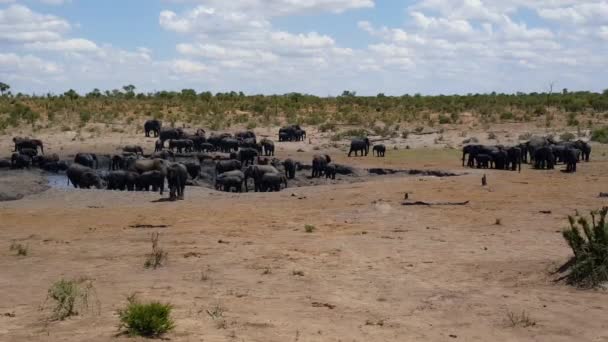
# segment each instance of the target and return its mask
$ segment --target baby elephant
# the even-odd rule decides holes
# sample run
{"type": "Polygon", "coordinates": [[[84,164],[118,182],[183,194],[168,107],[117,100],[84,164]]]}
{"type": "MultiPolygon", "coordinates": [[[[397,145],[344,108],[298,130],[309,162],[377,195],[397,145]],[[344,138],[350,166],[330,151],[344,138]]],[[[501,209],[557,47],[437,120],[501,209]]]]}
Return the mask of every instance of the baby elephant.
{"type": "Polygon", "coordinates": [[[336,164],[332,163],[328,163],[325,169],[325,175],[326,179],[332,178],[330,179],[334,180],[336,179],[336,177],[337,169],[336,164]]]}
{"type": "Polygon", "coordinates": [[[221,174],[216,177],[215,186],[215,190],[222,190],[226,192],[230,192],[233,188],[237,192],[242,192],[244,180],[245,176],[243,172],[239,170],[232,170],[234,171],[229,171],[221,174]]]}
{"type": "Polygon", "coordinates": [[[385,157],[386,148],[385,145],[380,144],[378,145],[373,146],[373,150],[372,153],[374,156],[374,154],[378,157],[385,157]]]}
{"type": "Polygon", "coordinates": [[[287,178],[284,174],[278,173],[267,173],[262,176],[261,181],[261,192],[274,191],[279,192],[281,189],[281,184],[285,183],[284,184],[287,189],[287,178]]]}

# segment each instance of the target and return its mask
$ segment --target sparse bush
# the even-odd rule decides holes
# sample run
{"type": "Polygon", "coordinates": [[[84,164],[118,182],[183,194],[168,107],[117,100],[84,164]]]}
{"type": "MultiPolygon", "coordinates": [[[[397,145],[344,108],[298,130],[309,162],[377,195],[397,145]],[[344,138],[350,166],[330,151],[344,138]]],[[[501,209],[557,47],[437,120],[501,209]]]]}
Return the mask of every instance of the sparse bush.
{"type": "Polygon", "coordinates": [[[155,269],[164,265],[168,257],[168,253],[158,246],[159,234],[160,233],[156,232],[151,235],[152,251],[148,256],[144,264],[144,268],[151,268],[155,269]]]}
{"type": "Polygon", "coordinates": [[[594,141],[606,144],[608,144],[608,126],[606,126],[601,128],[595,129],[593,130],[591,136],[591,140],[594,141]]]}
{"type": "Polygon", "coordinates": [[[307,224],[305,226],[305,230],[307,233],[311,233],[315,231],[316,229],[317,228],[313,225],[307,224]]]}
{"type": "Polygon", "coordinates": [[[27,256],[28,252],[28,247],[27,245],[19,244],[21,243],[12,242],[10,246],[10,251],[14,251],[16,252],[18,256],[27,256]]]}
{"type": "Polygon", "coordinates": [[[511,112],[504,112],[500,115],[500,119],[504,121],[514,120],[514,114],[511,112]]]}
{"type": "Polygon", "coordinates": [[[452,122],[450,117],[446,116],[442,114],[440,114],[438,118],[439,124],[450,124],[452,122]]]}
{"type": "Polygon", "coordinates": [[[141,303],[132,295],[127,299],[128,303],[126,308],[118,311],[120,322],[119,329],[125,329],[128,334],[132,336],[157,337],[162,335],[172,330],[175,326],[171,316],[172,306],[169,304],[163,304],[159,302],[141,303]]]}
{"type": "Polygon", "coordinates": [[[48,291],[47,300],[53,300],[54,303],[52,319],[57,320],[63,320],[71,316],[78,315],[80,311],[87,310],[89,307],[89,302],[91,295],[95,292],[91,281],[84,278],[77,280],[63,280],[58,281],[51,286],[48,291]]]}
{"type": "Polygon", "coordinates": [[[495,133],[494,132],[490,132],[488,135],[488,139],[492,140],[496,140],[496,138],[497,138],[495,133]]]}
{"type": "Polygon", "coordinates": [[[568,217],[570,226],[567,230],[563,231],[563,236],[566,241],[573,251],[574,255],[562,269],[570,271],[566,277],[569,284],[585,287],[594,287],[608,281],[608,222],[605,220],[608,213],[608,207],[605,207],[598,212],[591,212],[591,223],[587,218],[576,215],[568,217]],[[580,234],[582,229],[584,235],[580,234]]]}
{"type": "Polygon", "coordinates": [[[224,309],[220,304],[216,304],[213,308],[209,309],[206,310],[207,313],[212,319],[216,323],[216,327],[219,329],[224,329],[227,327],[226,320],[225,320],[223,315],[225,310],[224,309]]]}
{"type": "Polygon", "coordinates": [[[521,314],[516,314],[512,312],[509,311],[507,314],[507,318],[509,326],[512,327],[523,327],[525,328],[536,325],[536,322],[524,311],[521,312],[521,314]]]}
{"type": "Polygon", "coordinates": [[[328,123],[321,124],[319,127],[319,129],[321,132],[334,131],[336,127],[336,124],[332,122],[326,122],[328,123]]]}

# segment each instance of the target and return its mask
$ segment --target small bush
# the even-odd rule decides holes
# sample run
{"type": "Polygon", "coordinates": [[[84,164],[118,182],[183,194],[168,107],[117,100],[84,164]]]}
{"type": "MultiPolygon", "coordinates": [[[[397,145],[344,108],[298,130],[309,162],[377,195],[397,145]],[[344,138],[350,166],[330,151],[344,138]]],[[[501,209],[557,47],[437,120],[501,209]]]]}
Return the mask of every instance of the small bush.
{"type": "Polygon", "coordinates": [[[563,141],[571,141],[575,139],[576,137],[573,133],[567,132],[565,132],[560,135],[560,140],[563,141]]]}
{"type": "Polygon", "coordinates": [[[511,327],[523,327],[525,328],[536,325],[536,323],[532,318],[531,320],[530,316],[524,311],[523,310],[521,314],[516,314],[512,312],[508,312],[507,315],[507,319],[510,326],[511,327]]]}
{"type": "Polygon", "coordinates": [[[226,320],[225,320],[223,315],[225,310],[224,309],[220,304],[216,304],[213,308],[209,309],[206,310],[207,313],[212,319],[216,323],[216,327],[219,329],[224,329],[227,327],[226,320]]]}
{"type": "Polygon", "coordinates": [[[440,114],[438,118],[439,124],[448,124],[452,123],[451,118],[442,114],[440,114]]]}
{"type": "Polygon", "coordinates": [[[94,290],[93,287],[92,282],[84,278],[77,280],[65,280],[63,279],[53,284],[48,290],[47,301],[50,299],[54,301],[53,313],[52,319],[57,320],[63,320],[68,317],[78,315],[79,311],[85,310],[89,308],[89,300],[94,290]]]}
{"type": "Polygon", "coordinates": [[[148,256],[144,264],[144,268],[151,268],[155,269],[160,267],[164,265],[168,257],[168,253],[158,246],[159,234],[160,233],[156,232],[151,235],[152,251],[148,256]]]}
{"type": "Polygon", "coordinates": [[[307,233],[311,233],[315,231],[316,229],[317,228],[313,225],[311,225],[307,224],[306,226],[305,224],[305,230],[307,233]]]}
{"type": "Polygon", "coordinates": [[[500,115],[500,119],[504,121],[513,120],[514,118],[514,114],[511,112],[504,112],[500,115]]]}
{"type": "Polygon", "coordinates": [[[608,126],[604,126],[606,127],[599,128],[592,131],[591,140],[594,141],[606,144],[608,144],[608,126]]]}
{"type": "Polygon", "coordinates": [[[336,128],[336,124],[332,122],[328,122],[323,124],[322,123],[319,127],[319,129],[321,132],[334,131],[336,128]]]}
{"type": "Polygon", "coordinates": [[[490,132],[488,135],[488,139],[493,140],[495,140],[497,138],[495,133],[494,132],[490,132]]]}
{"type": "Polygon", "coordinates": [[[247,129],[250,130],[255,129],[257,127],[257,123],[253,121],[249,121],[246,126],[247,129]]]}
{"type": "Polygon", "coordinates": [[[126,308],[118,311],[120,322],[119,329],[125,329],[128,334],[132,336],[157,337],[162,335],[171,330],[176,326],[171,318],[172,305],[168,304],[163,304],[159,302],[141,303],[133,295],[128,298],[128,303],[126,308]]]}
{"type": "Polygon", "coordinates": [[[563,231],[563,236],[566,241],[573,251],[574,255],[562,269],[569,272],[566,277],[569,284],[585,287],[595,287],[608,280],[608,222],[605,220],[608,213],[608,207],[604,207],[600,212],[591,212],[591,223],[587,218],[578,216],[568,216],[570,226],[567,230],[563,231]],[[582,229],[584,235],[580,234],[582,229]]]}
{"type": "Polygon", "coordinates": [[[28,252],[28,247],[29,246],[14,242],[10,245],[10,251],[14,251],[16,252],[18,256],[27,256],[28,252]]]}

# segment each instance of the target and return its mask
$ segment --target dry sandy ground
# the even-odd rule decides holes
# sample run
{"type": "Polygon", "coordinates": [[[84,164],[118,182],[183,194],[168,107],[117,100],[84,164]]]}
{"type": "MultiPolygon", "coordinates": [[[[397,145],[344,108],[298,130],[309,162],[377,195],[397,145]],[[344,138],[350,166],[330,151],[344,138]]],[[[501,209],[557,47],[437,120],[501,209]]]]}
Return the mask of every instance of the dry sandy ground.
{"type": "MultiPolygon", "coordinates": [[[[608,192],[608,160],[605,148],[594,146],[591,163],[580,164],[578,174],[525,169],[521,172],[487,171],[489,187],[480,187],[481,171],[461,169],[458,154],[447,150],[387,151],[387,159],[337,157],[338,161],[355,165],[400,168],[431,168],[470,172],[461,177],[389,177],[362,183],[288,189],[280,193],[223,194],[200,188],[188,188],[185,202],[157,202],[157,193],[126,193],[90,190],[70,191],[54,189],[16,201],[0,203],[0,341],[79,341],[138,340],[118,335],[116,310],[125,306],[127,296],[134,293],[143,299],[173,303],[176,329],[166,336],[175,341],[590,341],[608,341],[608,321],[603,318],[608,307],[607,292],[578,290],[554,281],[557,277],[551,274],[571,253],[560,235],[568,214],[596,209],[608,202],[597,197],[600,191],[608,192]],[[40,309],[52,282],[81,277],[93,279],[97,302],[87,312],[60,322],[48,322],[49,308],[40,309]],[[161,233],[160,244],[169,254],[167,266],[155,270],[142,267],[151,247],[150,234],[157,231],[161,233]],[[467,206],[407,207],[400,205],[406,191],[414,201],[471,201],[467,206]],[[536,324],[527,328],[510,326],[507,315],[524,311],[536,324]],[[17,257],[8,247],[14,239],[30,248],[27,257],[17,257]],[[205,311],[220,307],[224,318],[214,321],[205,311]],[[130,228],[136,224],[169,225],[157,229],[130,228]],[[313,233],[304,232],[307,224],[317,227],[313,233]]],[[[281,145],[281,157],[293,152],[293,146],[281,145]]],[[[78,150],[74,143],[65,143],[64,151],[78,150]]],[[[98,149],[114,149],[92,140],[98,149]]],[[[305,160],[311,152],[300,153],[305,160]]]]}

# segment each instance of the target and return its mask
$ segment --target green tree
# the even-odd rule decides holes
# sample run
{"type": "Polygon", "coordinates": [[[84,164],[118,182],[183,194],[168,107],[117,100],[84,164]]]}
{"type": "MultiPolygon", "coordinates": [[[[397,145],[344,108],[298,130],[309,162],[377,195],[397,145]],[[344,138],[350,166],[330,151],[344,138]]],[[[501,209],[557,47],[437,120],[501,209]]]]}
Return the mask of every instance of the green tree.
{"type": "Polygon", "coordinates": [[[125,94],[127,98],[133,98],[134,96],[134,92],[136,88],[134,85],[127,85],[122,87],[125,92],[125,94]]]}
{"type": "Polygon", "coordinates": [[[0,82],[0,95],[4,95],[4,92],[10,89],[10,86],[9,85],[2,82],[0,82]]]}
{"type": "Polygon", "coordinates": [[[63,95],[71,100],[77,99],[79,96],[79,95],[75,90],[71,89],[67,91],[63,94],[63,95]]]}

